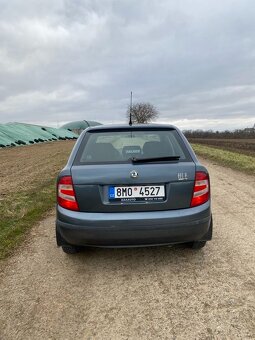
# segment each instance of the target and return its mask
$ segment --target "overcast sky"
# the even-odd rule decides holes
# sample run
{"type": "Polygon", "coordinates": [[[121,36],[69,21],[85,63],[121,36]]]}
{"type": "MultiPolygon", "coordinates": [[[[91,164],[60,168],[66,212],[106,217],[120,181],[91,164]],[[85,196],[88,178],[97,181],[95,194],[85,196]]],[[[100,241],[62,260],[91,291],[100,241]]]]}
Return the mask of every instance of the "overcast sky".
{"type": "Polygon", "coordinates": [[[240,127],[252,126],[255,122],[255,0],[129,0],[125,1],[117,0],[40,0],[0,0],[0,123],[12,121],[40,123],[52,126],[74,120],[96,120],[104,123],[125,122],[125,114],[129,100],[130,90],[134,92],[134,101],[149,101],[157,107],[160,113],[159,122],[167,122],[177,124],[181,129],[194,128],[232,129],[240,127]]]}

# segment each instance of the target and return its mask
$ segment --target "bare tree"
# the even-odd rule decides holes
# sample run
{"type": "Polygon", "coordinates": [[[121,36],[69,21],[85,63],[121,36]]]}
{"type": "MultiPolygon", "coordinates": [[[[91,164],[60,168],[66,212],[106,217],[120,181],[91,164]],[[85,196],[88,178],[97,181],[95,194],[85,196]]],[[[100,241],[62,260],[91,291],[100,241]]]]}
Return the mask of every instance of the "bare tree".
{"type": "Polygon", "coordinates": [[[158,117],[159,113],[155,107],[152,104],[148,103],[137,103],[133,105],[131,109],[130,105],[128,106],[127,115],[129,121],[130,114],[130,110],[131,110],[132,120],[133,123],[138,124],[144,124],[149,122],[158,117]]]}

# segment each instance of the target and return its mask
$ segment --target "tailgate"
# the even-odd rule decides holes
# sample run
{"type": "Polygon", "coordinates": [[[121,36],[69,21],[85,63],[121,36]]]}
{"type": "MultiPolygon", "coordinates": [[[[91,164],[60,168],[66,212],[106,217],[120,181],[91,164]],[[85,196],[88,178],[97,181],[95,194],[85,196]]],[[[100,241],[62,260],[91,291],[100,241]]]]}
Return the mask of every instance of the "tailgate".
{"type": "Polygon", "coordinates": [[[152,211],[178,209],[189,208],[193,189],[195,173],[195,164],[192,160],[188,162],[180,162],[135,164],[112,164],[90,165],[76,165],[72,166],[71,170],[76,197],[79,205],[80,211],[87,212],[121,212],[144,211],[152,211]],[[148,186],[152,188],[156,186],[164,187],[164,196],[158,200],[137,200],[133,201],[119,200],[112,200],[109,195],[114,186],[121,187],[141,187],[148,186]],[[135,178],[131,177],[131,171],[135,171],[139,175],[135,178]]]}

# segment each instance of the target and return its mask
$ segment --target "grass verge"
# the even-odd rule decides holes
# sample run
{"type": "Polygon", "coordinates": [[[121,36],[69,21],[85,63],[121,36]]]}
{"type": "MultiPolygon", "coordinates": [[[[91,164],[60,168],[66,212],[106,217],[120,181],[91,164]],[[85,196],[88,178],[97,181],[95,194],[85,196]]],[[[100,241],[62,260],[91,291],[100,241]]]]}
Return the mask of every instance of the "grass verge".
{"type": "Polygon", "coordinates": [[[240,153],[212,147],[207,146],[199,144],[192,144],[193,149],[198,156],[201,156],[214,161],[221,165],[227,166],[235,170],[238,170],[251,175],[255,175],[255,157],[250,156],[246,155],[240,153]]]}
{"type": "Polygon", "coordinates": [[[2,259],[9,255],[16,246],[22,242],[28,229],[41,220],[54,205],[55,199],[55,178],[45,182],[39,186],[27,192],[16,193],[8,196],[8,198],[1,202],[0,209],[1,218],[0,223],[0,259],[2,259]]]}

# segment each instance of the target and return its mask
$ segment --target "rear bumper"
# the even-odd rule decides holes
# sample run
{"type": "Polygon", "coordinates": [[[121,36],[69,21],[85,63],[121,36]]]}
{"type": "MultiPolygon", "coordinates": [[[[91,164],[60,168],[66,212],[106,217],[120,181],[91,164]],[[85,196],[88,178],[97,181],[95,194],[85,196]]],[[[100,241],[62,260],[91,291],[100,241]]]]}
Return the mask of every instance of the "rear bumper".
{"type": "Polygon", "coordinates": [[[140,212],[112,213],[92,213],[69,211],[57,205],[57,216],[56,227],[62,238],[68,243],[75,245],[86,246],[109,247],[121,247],[170,244],[188,242],[198,240],[209,240],[211,237],[209,230],[211,218],[210,201],[200,206],[187,209],[174,210],[168,211],[140,212]]]}

